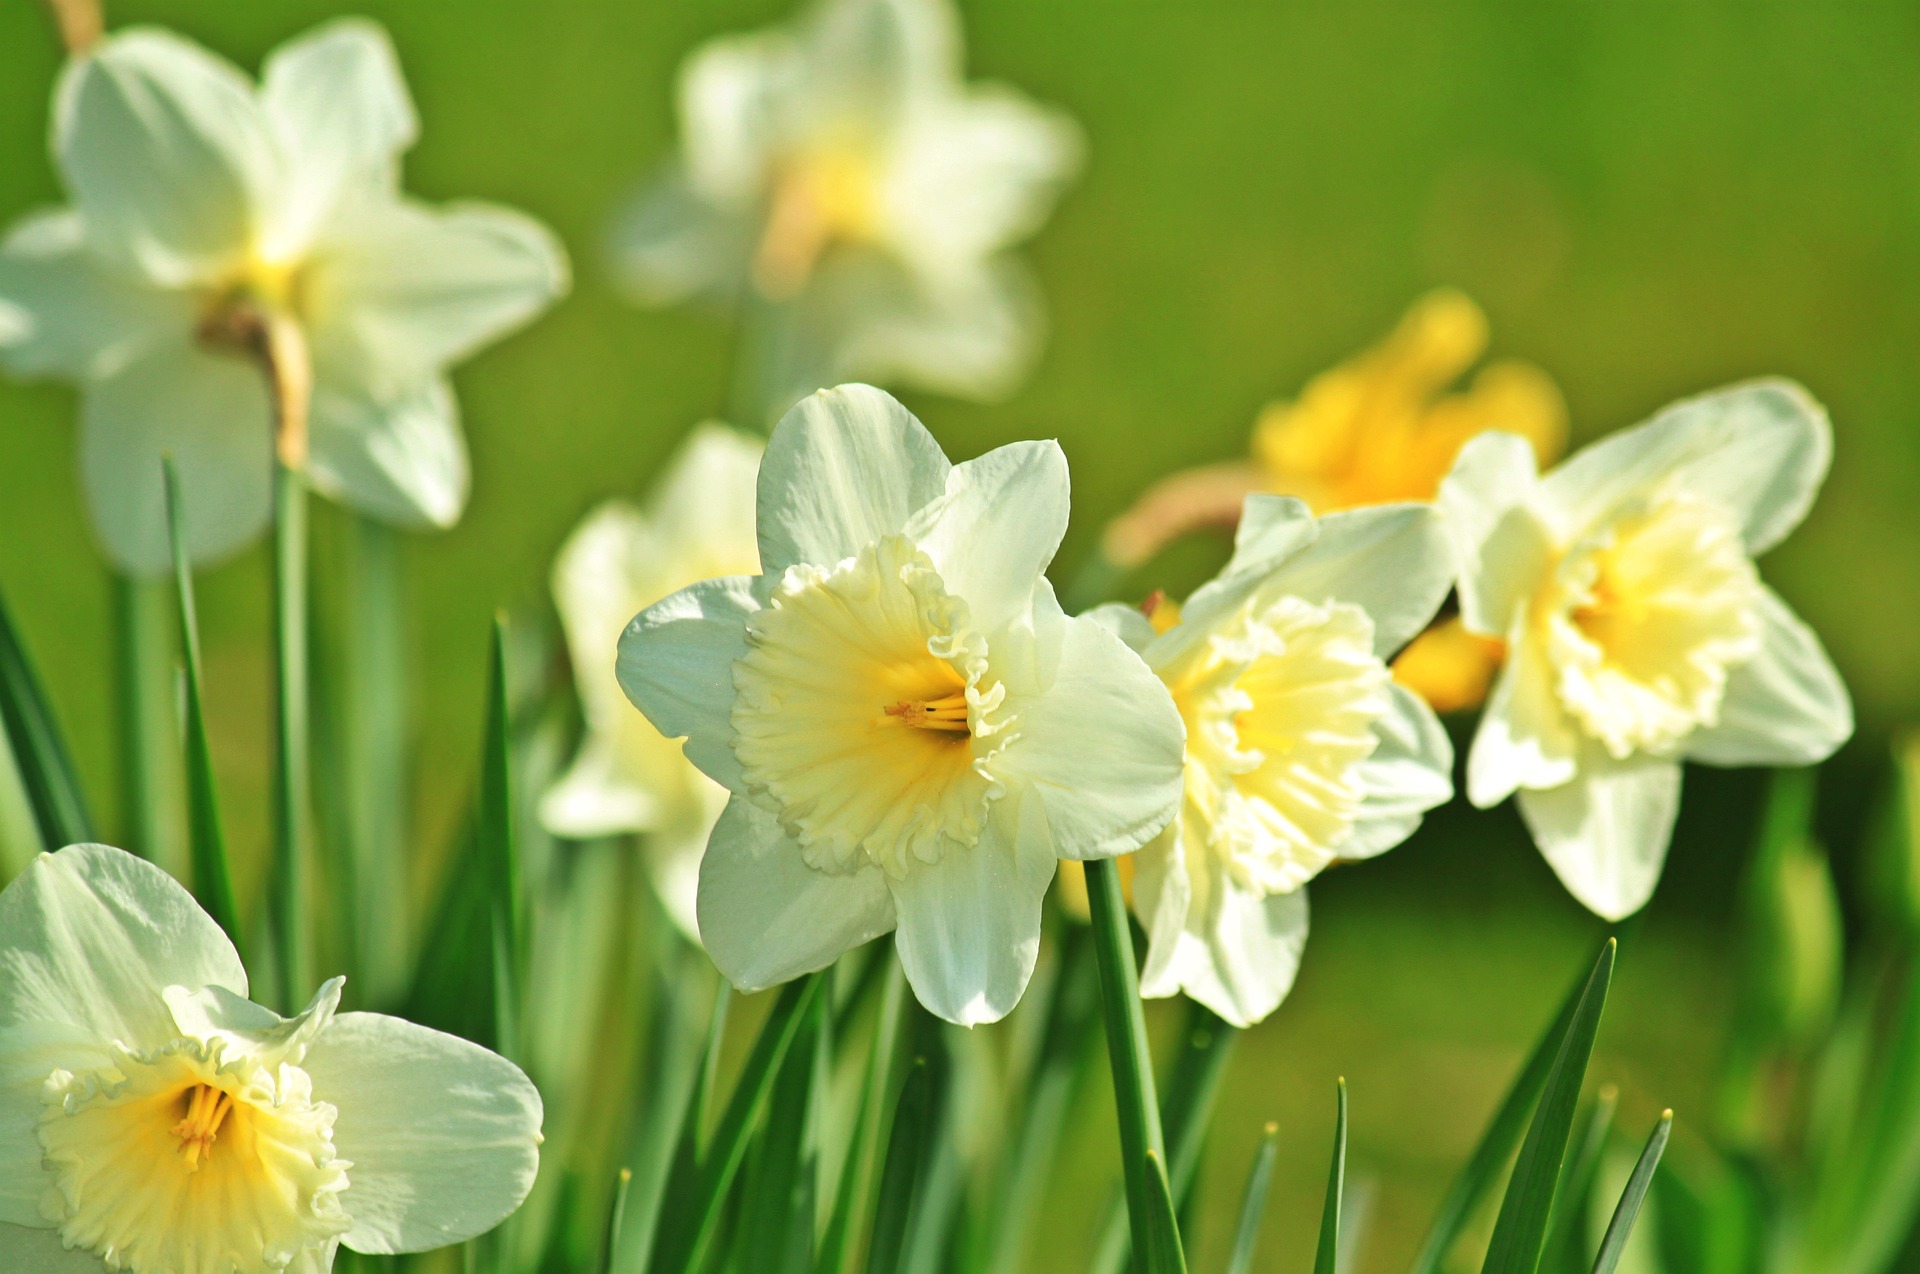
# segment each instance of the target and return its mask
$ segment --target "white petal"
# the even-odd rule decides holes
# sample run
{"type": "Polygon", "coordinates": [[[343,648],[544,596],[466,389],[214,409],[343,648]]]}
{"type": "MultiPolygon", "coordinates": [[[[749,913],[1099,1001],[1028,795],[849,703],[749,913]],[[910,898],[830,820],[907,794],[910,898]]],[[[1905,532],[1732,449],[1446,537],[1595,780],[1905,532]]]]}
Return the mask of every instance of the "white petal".
{"type": "Polygon", "coordinates": [[[950,1022],[968,1027],[1000,1020],[1017,1004],[1032,974],[1038,952],[1043,898],[1058,864],[1041,829],[1032,825],[1035,813],[1031,800],[991,821],[974,846],[948,845],[938,863],[912,862],[904,880],[887,880],[899,918],[895,945],[914,995],[927,1010],[950,1022]]]}
{"type": "Polygon", "coordinates": [[[730,302],[737,298],[753,254],[753,225],[747,211],[721,208],[689,188],[685,175],[676,168],[663,172],[628,202],[617,218],[610,234],[616,280],[632,300],[642,305],[662,306],[704,296],[730,302]]]}
{"type": "Polygon", "coordinates": [[[83,1249],[67,1249],[63,1244],[58,1230],[53,1228],[33,1228],[0,1222],[0,1268],[12,1274],[105,1274],[107,1268],[101,1258],[83,1249]]]}
{"type": "Polygon", "coordinates": [[[233,944],[183,887],[157,867],[130,854],[103,845],[87,844],[36,857],[0,896],[0,1031],[37,1023],[80,1027],[100,1040],[118,1041],[134,1048],[158,1047],[178,1035],[162,993],[170,985],[197,988],[215,984],[244,997],[248,979],[233,944]]]}
{"type": "Polygon", "coordinates": [[[1578,775],[1569,783],[1546,790],[1521,789],[1517,798],[1521,815],[1549,864],[1575,898],[1601,917],[1616,922],[1639,910],[1650,898],[1664,865],[1679,802],[1682,769],[1677,761],[1640,756],[1617,762],[1596,746],[1585,749],[1578,775]]]}
{"type": "Polygon", "coordinates": [[[333,1141],[340,1156],[351,1161],[350,1186],[341,1199],[354,1224],[343,1238],[347,1246],[365,1253],[417,1252],[457,1243],[491,1229],[523,1202],[537,1174],[543,1110],[540,1095],[516,1065],[476,1044],[390,1016],[358,1012],[339,1014],[315,1040],[302,1065],[312,1080],[314,1097],[337,1107],[333,1141]]]}
{"type": "Polygon", "coordinates": [[[944,494],[950,463],[923,425],[889,394],[857,383],[814,393],[792,407],[773,432],[760,468],[758,491],[758,541],[763,570],[772,575],[795,563],[835,564],[886,535],[903,531],[914,512],[944,494]]]}
{"type": "Polygon", "coordinates": [[[711,420],[694,428],[654,483],[646,510],[658,534],[661,549],[677,569],[689,572],[687,577],[663,582],[660,595],[696,580],[720,574],[757,573],[759,568],[755,523],[757,477],[765,447],[763,441],[711,420]],[[718,564],[717,569],[699,569],[709,564],[718,564]]]}
{"type": "Polygon", "coordinates": [[[1126,646],[1137,654],[1145,650],[1156,635],[1151,621],[1139,607],[1121,603],[1105,603],[1082,613],[1077,617],[1085,621],[1096,623],[1114,633],[1126,646]]]}
{"type": "Polygon", "coordinates": [[[250,84],[237,69],[184,39],[156,29],[130,29],[104,40],[92,54],[71,61],[61,76],[54,107],[53,148],[96,251],[164,286],[206,281],[238,260],[254,237],[260,195],[274,186],[280,168],[250,84]]]}
{"type": "Polygon", "coordinates": [[[1089,619],[1061,617],[1049,587],[1035,598],[1038,657],[1033,681],[1008,676],[1007,708],[1016,722],[1015,737],[992,761],[994,776],[1022,791],[1029,804],[1022,827],[1040,830],[1054,856],[1078,859],[1107,857],[1136,849],[1161,831],[1176,810],[1183,788],[1184,725],[1164,685],[1110,629],[1089,619]]]}
{"type": "Polygon", "coordinates": [[[84,224],[78,213],[64,209],[31,213],[15,224],[0,247],[0,360],[17,376],[56,375],[75,378],[107,374],[173,333],[189,331],[195,319],[189,294],[160,290],[109,269],[86,248],[84,224]]]}
{"type": "Polygon", "coordinates": [[[402,526],[447,528],[458,521],[469,493],[470,475],[467,450],[452,389],[443,379],[432,379],[383,401],[372,399],[353,383],[329,379],[316,385],[312,404],[310,469],[313,485],[329,496],[377,518],[402,526]]]}
{"type": "Polygon", "coordinates": [[[744,789],[739,764],[732,752],[733,663],[746,653],[746,617],[759,607],[752,595],[752,577],[735,576],[705,581],[684,589],[640,613],[619,640],[616,673],[623,691],[664,736],[686,738],[685,756],[710,777],[735,792],[744,789]]]}
{"type": "Polygon", "coordinates": [[[1496,678],[1468,755],[1467,792],[1472,805],[1485,809],[1497,804],[1518,788],[1554,788],[1572,780],[1578,766],[1579,738],[1561,708],[1550,683],[1550,670],[1542,653],[1519,631],[1524,620],[1516,626],[1507,661],[1496,678]]]}
{"type": "Polygon", "coordinates": [[[675,811],[675,816],[651,829],[643,839],[643,851],[651,883],[667,915],[690,941],[700,941],[697,912],[698,889],[702,862],[711,836],[732,795],[724,788],[696,772],[692,774],[691,798],[675,811]]]}
{"type": "Polygon", "coordinates": [[[744,798],[734,797],[715,826],[699,869],[698,910],[700,937],[715,965],[742,991],[760,990],[826,966],[843,953],[889,931],[895,924],[894,904],[879,869],[869,865],[850,875],[828,874],[806,865],[800,845],[787,836],[772,816],[744,798]]]}
{"type": "Polygon", "coordinates": [[[1686,740],[1688,759],[1724,766],[1797,766],[1821,763],[1851,737],[1855,723],[1849,693],[1816,635],[1772,590],[1764,588],[1757,611],[1761,622],[1761,648],[1755,658],[1731,671],[1717,725],[1698,730],[1686,740]]]}
{"type": "MultiPolygon", "coordinates": [[[[0,1231],[10,1224],[30,1227],[44,1224],[40,1205],[51,1182],[45,1171],[38,1132],[45,1109],[44,1098],[46,1079],[58,1068],[80,1073],[113,1067],[120,1058],[105,1038],[92,1027],[66,1022],[32,1021],[0,1024],[0,1231]]],[[[4,952],[0,950],[0,971],[11,977],[11,967],[4,952]]],[[[0,1261],[0,1269],[11,1269],[0,1261]]]]}
{"type": "Polygon", "coordinates": [[[1141,994],[1146,998],[1165,998],[1179,993],[1185,969],[1193,960],[1187,949],[1187,918],[1193,903],[1193,885],[1188,866],[1186,847],[1179,836],[1177,823],[1134,854],[1132,907],[1149,939],[1140,977],[1141,994]]]}
{"type": "Polygon", "coordinates": [[[796,69],[794,42],[783,32],[770,32],[718,38],[697,49],[683,64],[676,88],[682,139],[682,154],[689,190],[724,209],[754,204],[773,175],[771,149],[780,141],[782,94],[791,87],[796,69]]]}
{"type": "Polygon", "coordinates": [[[1395,682],[1388,686],[1389,710],[1373,727],[1378,743],[1372,755],[1359,766],[1359,776],[1366,793],[1358,811],[1352,835],[1337,848],[1340,858],[1367,858],[1400,844],[1417,828],[1424,813],[1452,799],[1453,751],[1449,737],[1431,708],[1417,695],[1395,682]]]}
{"type": "Polygon", "coordinates": [[[1068,525],[1069,483],[1066,458],[1056,442],[1011,443],[954,467],[947,476],[945,495],[918,512],[908,525],[910,533],[935,564],[948,591],[966,600],[971,625],[988,632],[1031,609],[1035,586],[1055,553],[1068,525]]]}
{"type": "Polygon", "coordinates": [[[786,376],[796,383],[811,369],[821,369],[832,378],[910,384],[958,398],[987,402],[1003,400],[1024,382],[1045,339],[1047,325],[1042,297],[1028,268],[1005,253],[966,273],[932,283],[908,274],[894,259],[870,253],[847,252],[825,262],[795,315],[795,322],[811,330],[822,348],[786,376]]]}
{"type": "Polygon", "coordinates": [[[197,564],[219,559],[245,546],[266,527],[270,514],[271,428],[267,395],[260,371],[242,359],[212,354],[184,341],[159,347],[112,375],[86,385],[82,401],[80,459],[89,511],[109,556],[124,569],[148,575],[171,570],[162,478],[162,458],[171,455],[179,477],[188,552],[197,564]]]}
{"type": "Polygon", "coordinates": [[[1037,232],[1080,165],[1085,143],[1073,120],[1003,87],[987,86],[957,96],[942,96],[909,113],[893,146],[894,161],[886,170],[880,197],[894,248],[928,279],[943,281],[1037,232]]]}
{"type": "MultiPolygon", "coordinates": [[[[652,787],[631,773],[612,742],[589,734],[573,764],[543,796],[540,805],[540,821],[552,834],[577,840],[617,835],[650,827],[662,816],[661,799],[652,787]]],[[[622,711],[636,711],[623,702],[622,711]]]]}
{"type": "Polygon", "coordinates": [[[221,986],[168,986],[163,995],[180,1035],[202,1040],[220,1039],[225,1045],[224,1058],[251,1057],[270,1069],[285,1064],[299,1065],[315,1040],[335,1017],[345,979],[337,976],[322,984],[303,1011],[289,1019],[221,986]]]}
{"type": "Polygon", "coordinates": [[[1457,584],[1463,621],[1469,630],[1488,636],[1505,636],[1517,610],[1539,582],[1546,567],[1547,531],[1528,508],[1538,481],[1533,445],[1517,435],[1492,431],[1469,439],[1440,488],[1437,500],[1456,555],[1457,584]]]}
{"type": "Polygon", "coordinates": [[[1567,520],[1567,530],[1576,536],[1661,484],[1722,504],[1740,520],[1749,553],[1757,556],[1786,536],[1802,520],[1818,492],[1832,457],[1831,427],[1824,410],[1801,386],[1786,380],[1765,380],[1739,385],[1673,404],[1644,424],[1613,434],[1583,449],[1543,479],[1543,489],[1567,520]]]}
{"type": "Polygon", "coordinates": [[[383,28],[367,19],[349,18],[330,21],[277,48],[264,62],[260,98],[264,113],[287,162],[287,178],[278,192],[280,208],[275,227],[276,247],[287,254],[302,251],[348,189],[392,189],[398,157],[418,136],[418,121],[391,42],[383,28]]]}
{"type": "Polygon", "coordinates": [[[1220,578],[1248,573],[1267,574],[1314,542],[1319,533],[1319,525],[1306,504],[1297,498],[1256,493],[1247,497],[1235,532],[1234,551],[1220,578]]]}
{"type": "MultiPolygon", "coordinates": [[[[1177,933],[1155,930],[1148,960],[1151,979],[1143,975],[1142,996],[1157,998],[1183,992],[1236,1026],[1247,1027],[1264,1019],[1285,999],[1295,979],[1308,932],[1309,913],[1306,889],[1264,897],[1237,886],[1214,856],[1202,850],[1183,856],[1174,870],[1184,876],[1189,896],[1183,924],[1177,933]]],[[[1148,875],[1143,862],[1136,889],[1148,875]]]]}
{"type": "Polygon", "coordinates": [[[1383,659],[1391,656],[1428,625],[1453,585],[1454,557],[1440,518],[1430,504],[1394,504],[1333,513],[1319,519],[1318,538],[1287,560],[1261,587],[1263,595],[1298,597],[1316,604],[1344,602],[1361,606],[1374,622],[1374,652],[1383,659]]]}
{"type": "Polygon", "coordinates": [[[890,122],[910,102],[951,90],[960,78],[961,38],[954,7],[942,0],[842,0],[813,9],[803,28],[805,71],[815,107],[828,122],[840,116],[890,122]]]}
{"type": "Polygon", "coordinates": [[[409,202],[374,200],[354,204],[354,212],[328,228],[310,267],[313,350],[318,375],[356,380],[367,394],[381,398],[409,389],[528,321],[569,288],[566,254],[550,231],[533,219],[506,209],[475,203],[430,208],[409,202]]]}

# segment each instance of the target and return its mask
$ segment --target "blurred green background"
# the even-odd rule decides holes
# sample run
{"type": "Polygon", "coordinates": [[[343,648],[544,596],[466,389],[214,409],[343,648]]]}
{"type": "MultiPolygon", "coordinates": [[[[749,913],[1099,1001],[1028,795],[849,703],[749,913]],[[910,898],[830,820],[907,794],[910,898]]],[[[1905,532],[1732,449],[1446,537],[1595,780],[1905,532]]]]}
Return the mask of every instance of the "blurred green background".
{"type": "MultiPolygon", "coordinates": [[[[1146,482],[1177,467],[1240,454],[1256,409],[1383,333],[1418,293],[1441,282],[1465,288],[1491,313],[1495,353],[1533,359],[1559,379],[1581,439],[1636,421],[1672,398],[1764,372],[1799,377],[1831,408],[1839,441],[1833,476],[1810,521],[1763,569],[1827,641],[1857,697],[1863,734],[1827,771],[1821,815],[1843,875],[1891,733],[1920,709],[1920,518],[1920,8],[1886,4],[1275,4],[974,0],[963,4],[972,74],[1006,80],[1077,115],[1091,138],[1089,171],[1030,250],[1049,298],[1055,333],[1030,385],[1009,403],[987,407],[904,395],[956,457],[1025,436],[1059,437],[1074,467],[1077,515],[1060,562],[1070,572],[1102,524],[1146,482]]],[[[422,842],[439,842],[461,815],[478,742],[486,624],[495,608],[540,606],[551,554],[580,514],[603,495],[639,490],[677,439],[724,400],[730,339],[715,316],[630,309],[609,290],[601,246],[610,215],[671,144],[674,67],[704,37],[778,18],[786,4],[387,0],[357,7],[391,28],[425,125],[407,180],[420,196],[497,198],[555,225],[575,256],[577,290],[552,316],[456,372],[474,458],[474,499],[460,527],[408,545],[422,842]]],[[[1265,1119],[1286,1130],[1262,1268],[1305,1266],[1338,1073],[1353,1086],[1353,1171],[1373,1181],[1376,1231],[1361,1268],[1399,1265],[1519,1057],[1602,931],[1560,892],[1510,814],[1449,810],[1403,850],[1314,886],[1315,935],[1295,997],[1245,1044],[1230,1076],[1212,1159],[1216,1203],[1197,1236],[1203,1265],[1224,1252],[1227,1202],[1265,1119]]],[[[1760,778],[1695,772],[1667,880],[1626,953],[1596,1072],[1622,1086],[1628,1127],[1643,1127],[1662,1104],[1701,1111],[1727,1005],[1727,915],[1760,778]]],[[[67,387],[0,385],[0,584],[41,664],[108,828],[116,827],[109,592],[76,492],[67,387]]],[[[202,578],[202,613],[215,741],[233,835],[242,853],[264,844],[268,743],[265,560],[259,551],[202,578]]],[[[44,145],[56,43],[38,5],[0,0],[0,218],[60,199],[44,145]]],[[[129,0],[108,5],[110,23],[162,22],[253,68],[268,47],[339,10],[318,0],[129,0]]],[[[1091,1228],[1109,1155],[1071,1157],[1045,1242],[1068,1264],[1091,1228]]],[[[1206,544],[1176,551],[1137,584],[1189,587],[1221,554],[1206,544]]]]}

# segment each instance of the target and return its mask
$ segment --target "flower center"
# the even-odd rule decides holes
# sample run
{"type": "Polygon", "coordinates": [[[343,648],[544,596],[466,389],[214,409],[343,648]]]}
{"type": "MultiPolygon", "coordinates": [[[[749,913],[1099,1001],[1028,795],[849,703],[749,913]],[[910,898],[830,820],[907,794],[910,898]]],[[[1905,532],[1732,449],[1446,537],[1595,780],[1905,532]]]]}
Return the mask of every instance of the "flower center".
{"type": "Polygon", "coordinates": [[[196,330],[199,342],[213,349],[253,356],[261,313],[271,310],[309,318],[311,307],[310,275],[299,263],[268,260],[252,254],[247,260],[205,293],[196,330]]]}
{"type": "Polygon", "coordinates": [[[1754,656],[1759,647],[1759,579],[1732,518],[1716,505],[1673,492],[1622,513],[1597,534],[1566,552],[1535,606],[1534,623],[1553,672],[1556,692],[1565,710],[1616,759],[1638,751],[1667,752],[1694,729],[1717,722],[1729,671],[1754,656]]]}
{"type": "Polygon", "coordinates": [[[205,1084],[195,1084],[188,1090],[182,1119],[173,1128],[171,1132],[181,1140],[180,1152],[189,1173],[198,1171],[201,1159],[211,1148],[218,1136],[220,1127],[233,1109],[233,1094],[205,1084]]]}
{"type": "Polygon", "coordinates": [[[789,300],[803,288],[823,253],[836,242],[867,242],[878,232],[880,205],[873,163],[855,147],[843,146],[823,149],[783,166],[774,182],[764,228],[753,266],[753,282],[768,299],[789,300]]]}
{"type": "Polygon", "coordinates": [[[803,846],[809,864],[828,871],[853,871],[871,861],[899,879],[914,861],[935,862],[949,846],[977,842],[991,802],[1002,793],[987,764],[1005,736],[1004,689],[990,673],[984,638],[967,630],[967,609],[946,590],[929,559],[904,537],[890,535],[831,569],[797,565],[779,582],[767,606],[748,621],[748,651],[734,666],[733,746],[750,789],[803,846]]]}
{"type": "Polygon", "coordinates": [[[110,1268],[141,1274],[228,1274],[236,1270],[282,1269],[305,1252],[321,1250],[351,1225],[340,1204],[350,1164],[333,1156],[334,1107],[313,1101],[307,1074],[291,1064],[268,1069],[249,1059],[223,1064],[223,1045],[184,1038],[151,1053],[119,1052],[112,1067],[82,1075],[57,1070],[46,1081],[37,1137],[53,1184],[42,1199],[42,1216],[57,1225],[66,1244],[98,1254],[110,1268]]]}
{"type": "Polygon", "coordinates": [[[1264,894],[1291,892],[1332,862],[1351,833],[1364,791],[1357,768],[1378,746],[1372,727],[1387,710],[1388,670],[1372,652],[1373,626],[1363,609],[1346,603],[1318,605],[1288,596],[1257,610],[1251,605],[1221,630],[1162,672],[1187,725],[1186,787],[1179,828],[1191,846],[1210,848],[1242,886],[1264,894]]]}

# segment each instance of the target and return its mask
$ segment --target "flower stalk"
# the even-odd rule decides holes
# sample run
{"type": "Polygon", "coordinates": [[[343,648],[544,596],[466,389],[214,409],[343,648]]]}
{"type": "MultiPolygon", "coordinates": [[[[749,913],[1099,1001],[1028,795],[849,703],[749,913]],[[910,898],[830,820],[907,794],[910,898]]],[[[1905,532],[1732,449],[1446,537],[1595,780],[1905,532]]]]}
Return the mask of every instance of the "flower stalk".
{"type": "Polygon", "coordinates": [[[79,56],[87,51],[102,38],[104,30],[102,7],[98,0],[48,0],[48,6],[54,21],[63,47],[70,56],[79,56]]]}
{"type": "Polygon", "coordinates": [[[1142,1168],[1149,1152],[1164,1163],[1166,1154],[1131,936],[1117,868],[1110,860],[1088,860],[1085,867],[1101,986],[1105,1027],[1114,1086],[1131,1231],[1134,1270],[1142,1270],[1141,1259],[1149,1249],[1149,1184],[1142,1168]]]}
{"type": "Polygon", "coordinates": [[[304,903],[312,853],[308,816],[310,805],[310,663],[307,616],[309,591],[307,483],[308,421],[312,395],[312,363],[304,330],[291,314],[252,298],[244,298],[212,319],[201,332],[204,340],[241,351],[256,361],[267,381],[273,426],[273,619],[275,663],[276,750],[273,783],[273,847],[271,905],[281,1005],[292,1008],[311,981],[311,924],[304,903]]]}

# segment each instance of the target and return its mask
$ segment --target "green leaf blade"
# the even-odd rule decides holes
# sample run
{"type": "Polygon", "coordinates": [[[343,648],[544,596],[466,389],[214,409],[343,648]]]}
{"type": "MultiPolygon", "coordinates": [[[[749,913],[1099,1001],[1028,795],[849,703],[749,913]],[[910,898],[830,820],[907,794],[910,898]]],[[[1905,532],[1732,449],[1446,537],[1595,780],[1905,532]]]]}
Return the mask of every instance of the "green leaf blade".
{"type": "Polygon", "coordinates": [[[1607,1228],[1593,1267],[1593,1274],[1613,1274],[1622,1256],[1671,1133],[1674,1112],[1668,1110],[1662,1114],[1637,1161],[1607,1228]]]}
{"type": "Polygon", "coordinates": [[[1334,1143],[1320,1231],[1314,1266],[1314,1274],[1334,1274],[1337,1268],[1347,1143],[1348,1100],[1346,1082],[1343,1078],[1337,1081],[1337,1111],[1334,1143]]]}
{"type": "Polygon", "coordinates": [[[1227,1268],[1227,1274],[1250,1274],[1278,1151],[1278,1124],[1270,1122],[1264,1127],[1262,1140],[1249,1171],[1236,1227],[1235,1241],[1227,1268]]]}
{"type": "Polygon", "coordinates": [[[1540,1261],[1560,1173],[1612,973],[1617,943],[1610,938],[1603,948],[1556,1049],[1555,1056],[1505,1194],[1483,1268],[1483,1274],[1535,1274],[1540,1261]]]}

